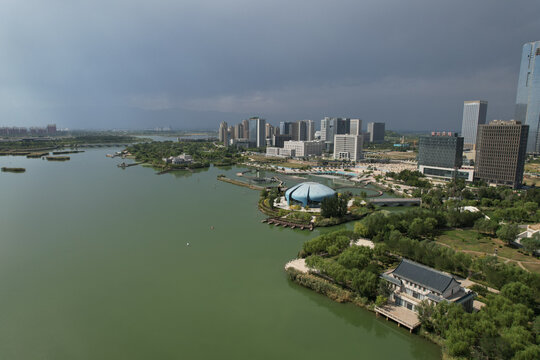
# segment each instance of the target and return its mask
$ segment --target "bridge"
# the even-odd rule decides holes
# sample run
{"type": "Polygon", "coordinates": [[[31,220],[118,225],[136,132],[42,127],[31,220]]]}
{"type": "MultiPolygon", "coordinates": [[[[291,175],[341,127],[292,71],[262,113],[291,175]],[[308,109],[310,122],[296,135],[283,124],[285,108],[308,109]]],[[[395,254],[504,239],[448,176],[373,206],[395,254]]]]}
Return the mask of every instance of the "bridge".
{"type": "Polygon", "coordinates": [[[386,206],[398,206],[417,205],[421,205],[422,201],[421,198],[379,198],[375,199],[371,199],[370,201],[373,205],[386,206]]]}

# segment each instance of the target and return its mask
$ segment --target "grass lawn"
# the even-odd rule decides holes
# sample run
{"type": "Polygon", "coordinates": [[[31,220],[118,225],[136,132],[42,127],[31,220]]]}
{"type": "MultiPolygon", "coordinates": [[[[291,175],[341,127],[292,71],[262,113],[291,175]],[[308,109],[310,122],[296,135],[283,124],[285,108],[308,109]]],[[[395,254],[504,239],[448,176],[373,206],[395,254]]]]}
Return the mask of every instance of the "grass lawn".
{"type": "MultiPolygon", "coordinates": [[[[444,231],[441,235],[436,238],[437,242],[447,245],[458,251],[471,252],[472,255],[482,255],[473,253],[478,252],[493,255],[496,248],[499,257],[509,259],[516,261],[535,262],[530,264],[522,263],[529,271],[540,272],[540,261],[531,256],[522,254],[516,249],[505,245],[504,242],[497,238],[493,238],[482,235],[480,237],[476,230],[470,229],[454,229],[444,231]]],[[[505,259],[501,259],[503,262],[505,259]]]]}
{"type": "Polygon", "coordinates": [[[523,263],[523,266],[529,270],[529,271],[533,272],[540,273],[540,262],[536,262],[538,263],[523,263]]]}

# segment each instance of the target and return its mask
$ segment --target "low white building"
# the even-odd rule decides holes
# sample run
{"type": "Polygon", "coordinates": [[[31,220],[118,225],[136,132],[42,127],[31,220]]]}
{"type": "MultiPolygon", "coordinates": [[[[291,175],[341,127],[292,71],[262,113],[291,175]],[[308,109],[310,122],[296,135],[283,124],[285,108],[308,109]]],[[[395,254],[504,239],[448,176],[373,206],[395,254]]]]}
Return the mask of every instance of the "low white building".
{"type": "Polygon", "coordinates": [[[173,164],[178,165],[184,164],[191,163],[193,160],[192,156],[185,153],[175,157],[171,156],[171,157],[161,159],[164,161],[164,162],[173,164]]]}
{"type": "Polygon", "coordinates": [[[324,142],[318,141],[284,141],[284,150],[294,151],[296,157],[319,156],[321,155],[324,149],[324,142]]]}
{"type": "Polygon", "coordinates": [[[295,150],[286,149],[277,147],[267,147],[266,150],[266,156],[283,157],[294,157],[295,155],[295,150]]]}
{"type": "Polygon", "coordinates": [[[363,140],[363,135],[356,135],[340,134],[334,136],[334,159],[341,160],[347,160],[356,162],[363,158],[362,152],[363,140]]]}
{"type": "Polygon", "coordinates": [[[455,174],[455,169],[451,168],[437,167],[433,166],[419,165],[418,167],[418,171],[427,177],[433,178],[437,178],[449,180],[453,179],[455,177],[462,179],[468,182],[472,182],[474,179],[474,167],[465,166],[457,169],[457,174],[455,174]]]}

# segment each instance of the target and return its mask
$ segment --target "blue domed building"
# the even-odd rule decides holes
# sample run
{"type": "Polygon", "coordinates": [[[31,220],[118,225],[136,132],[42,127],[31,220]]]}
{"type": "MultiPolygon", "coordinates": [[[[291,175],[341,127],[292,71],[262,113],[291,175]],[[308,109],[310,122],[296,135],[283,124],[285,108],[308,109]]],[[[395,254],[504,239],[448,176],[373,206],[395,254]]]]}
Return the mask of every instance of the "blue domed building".
{"type": "Polygon", "coordinates": [[[303,206],[318,206],[324,198],[336,196],[336,192],[329,187],[315,182],[305,182],[296,185],[292,187],[285,192],[285,198],[288,205],[291,205],[291,200],[302,203],[303,206]]]}

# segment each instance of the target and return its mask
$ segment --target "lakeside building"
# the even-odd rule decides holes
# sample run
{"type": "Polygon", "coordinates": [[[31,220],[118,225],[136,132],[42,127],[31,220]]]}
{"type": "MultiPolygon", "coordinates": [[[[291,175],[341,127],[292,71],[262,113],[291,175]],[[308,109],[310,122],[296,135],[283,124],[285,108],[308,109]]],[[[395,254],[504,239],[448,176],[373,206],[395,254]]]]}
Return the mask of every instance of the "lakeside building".
{"type": "Polygon", "coordinates": [[[285,193],[285,198],[289,206],[295,203],[301,203],[303,207],[308,206],[315,207],[319,206],[323,199],[330,197],[336,196],[336,191],[326,186],[319,183],[313,182],[305,182],[296,185],[288,189],[285,193]]]}
{"type": "Polygon", "coordinates": [[[421,136],[419,139],[418,162],[418,170],[426,176],[447,179],[460,178],[470,182],[474,180],[473,168],[462,168],[464,139],[453,132],[432,132],[430,136],[421,136]]]}
{"type": "Polygon", "coordinates": [[[385,123],[377,122],[371,122],[367,124],[367,131],[370,135],[369,136],[369,142],[372,143],[380,143],[384,142],[385,134],[385,123]]]}
{"type": "Polygon", "coordinates": [[[511,186],[515,188],[520,187],[522,183],[526,154],[529,126],[515,120],[506,121],[494,120],[488,124],[480,125],[478,129],[475,168],[475,178],[483,180],[489,183],[511,186]]]}
{"type": "Polygon", "coordinates": [[[520,122],[525,125],[529,126],[527,146],[526,151],[530,153],[540,153],[540,58],[540,41],[527,42],[523,45],[517,89],[516,99],[515,120],[520,122]]]}
{"type": "Polygon", "coordinates": [[[0,127],[0,136],[16,136],[39,135],[57,135],[57,129],[56,124],[49,124],[45,127],[32,127],[28,128],[22,127],[0,127]]]}
{"type": "Polygon", "coordinates": [[[295,141],[292,140],[284,142],[284,150],[294,150],[296,157],[319,156],[321,155],[324,149],[324,143],[321,141],[295,141]]]}
{"type": "Polygon", "coordinates": [[[451,275],[434,269],[407,259],[402,259],[398,267],[391,271],[382,274],[381,278],[389,284],[392,292],[389,298],[390,303],[398,307],[403,307],[414,312],[418,312],[418,306],[422,300],[426,300],[432,304],[437,304],[443,301],[460,304],[470,313],[473,309],[473,302],[476,295],[475,293],[465,288],[451,275]]]}
{"type": "Polygon", "coordinates": [[[334,153],[333,158],[339,160],[347,160],[355,162],[363,158],[362,151],[362,145],[363,137],[358,135],[334,135],[334,153]]]}
{"type": "Polygon", "coordinates": [[[471,148],[474,148],[476,144],[478,126],[486,123],[486,118],[488,102],[481,100],[476,100],[474,101],[465,101],[464,103],[462,125],[461,135],[464,139],[464,146],[471,148]]]}
{"type": "Polygon", "coordinates": [[[192,156],[184,153],[180,155],[175,157],[171,156],[171,157],[161,159],[165,162],[173,164],[178,165],[191,163],[193,160],[192,156]]]}

